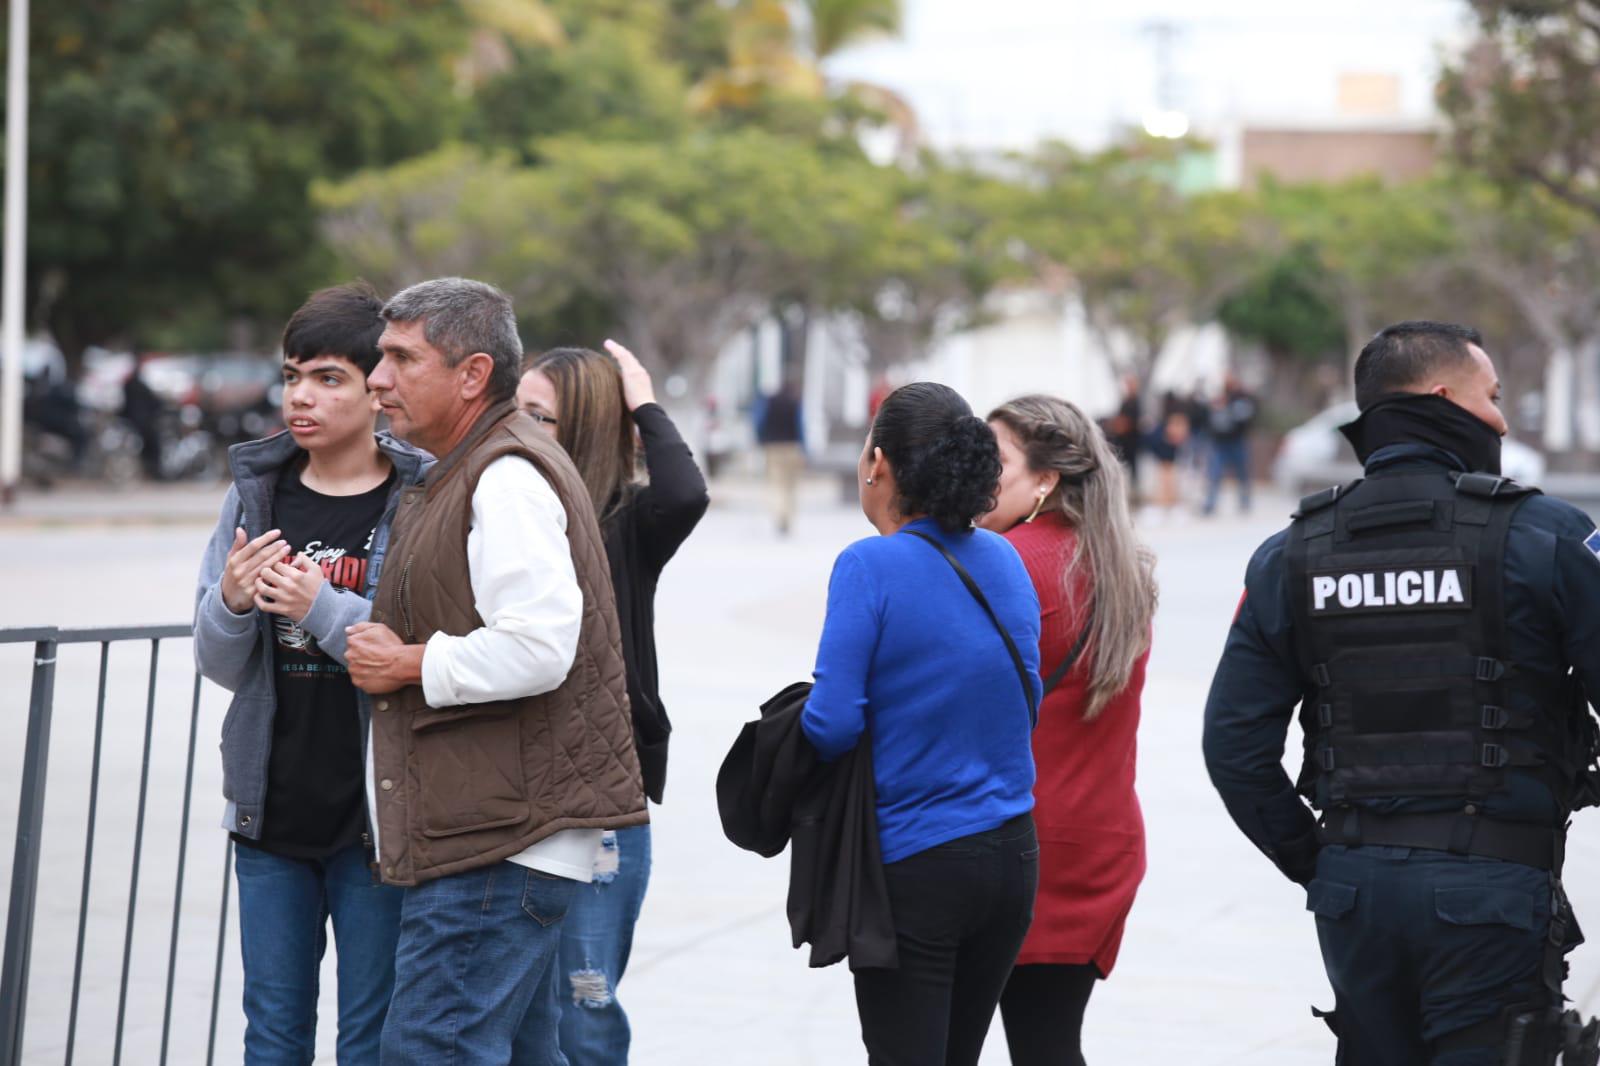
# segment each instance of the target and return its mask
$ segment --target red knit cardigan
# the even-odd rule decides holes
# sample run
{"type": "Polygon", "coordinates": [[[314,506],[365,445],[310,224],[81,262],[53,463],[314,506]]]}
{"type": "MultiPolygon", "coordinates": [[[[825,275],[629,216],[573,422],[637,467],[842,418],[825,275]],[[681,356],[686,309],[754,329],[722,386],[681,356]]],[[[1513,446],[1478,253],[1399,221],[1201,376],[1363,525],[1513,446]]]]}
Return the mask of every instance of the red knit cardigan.
{"type": "MultiPolygon", "coordinates": [[[[1109,975],[1117,958],[1125,923],[1146,868],[1143,816],[1135,791],[1136,738],[1148,651],[1139,659],[1127,684],[1092,721],[1085,721],[1089,651],[1044,701],[1032,743],[1037,769],[1035,820],[1041,847],[1039,884],[1034,920],[1016,963],[1094,964],[1102,976],[1109,975]]],[[[1046,514],[1005,534],[1026,565],[1041,603],[1041,675],[1048,677],[1072,647],[1086,619],[1090,575],[1080,571],[1068,589],[1062,580],[1076,545],[1076,533],[1058,514],[1046,514]]]]}

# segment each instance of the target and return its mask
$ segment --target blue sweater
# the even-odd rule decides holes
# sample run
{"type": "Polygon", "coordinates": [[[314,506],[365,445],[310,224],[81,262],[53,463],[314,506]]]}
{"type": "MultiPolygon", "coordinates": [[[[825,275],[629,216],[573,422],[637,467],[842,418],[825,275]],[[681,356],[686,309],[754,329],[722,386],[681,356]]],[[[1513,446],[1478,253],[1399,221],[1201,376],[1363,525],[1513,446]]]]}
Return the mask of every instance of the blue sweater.
{"type": "MultiPolygon", "coordinates": [[[[954,839],[995,828],[1032,808],[1034,775],[1028,706],[1014,665],[994,625],[938,550],[918,538],[904,532],[860,540],[839,555],[830,581],[827,612],[815,670],[815,684],[802,715],[803,731],[826,760],[835,759],[854,747],[865,730],[871,737],[883,861],[894,862],[954,839]]],[[[938,538],[972,574],[1020,651],[1036,696],[1040,691],[1038,650],[1040,610],[1035,590],[1017,553],[1001,536],[985,531],[950,535],[923,518],[907,526],[938,538]]]]}

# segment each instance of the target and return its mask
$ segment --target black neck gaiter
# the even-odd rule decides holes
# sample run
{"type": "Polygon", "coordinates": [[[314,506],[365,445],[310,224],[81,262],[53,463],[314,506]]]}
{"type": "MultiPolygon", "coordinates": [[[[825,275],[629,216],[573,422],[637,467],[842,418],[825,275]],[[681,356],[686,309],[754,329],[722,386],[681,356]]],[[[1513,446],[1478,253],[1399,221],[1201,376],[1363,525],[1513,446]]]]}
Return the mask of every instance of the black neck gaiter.
{"type": "Polygon", "coordinates": [[[1431,394],[1397,394],[1385,397],[1373,404],[1356,420],[1340,427],[1363,464],[1379,449],[1394,444],[1420,444],[1448,451],[1465,464],[1468,471],[1499,475],[1501,471],[1501,437],[1488,424],[1450,400],[1431,394]]]}

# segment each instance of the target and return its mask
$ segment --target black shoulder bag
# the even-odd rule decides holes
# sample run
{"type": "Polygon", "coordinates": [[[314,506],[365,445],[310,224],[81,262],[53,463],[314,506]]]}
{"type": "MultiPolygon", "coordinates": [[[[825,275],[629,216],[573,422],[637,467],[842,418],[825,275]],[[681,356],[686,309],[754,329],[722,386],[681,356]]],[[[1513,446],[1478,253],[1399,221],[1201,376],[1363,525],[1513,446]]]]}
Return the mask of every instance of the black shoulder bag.
{"type": "Polygon", "coordinates": [[[1046,696],[1061,683],[1082,655],[1088,641],[1094,621],[1094,610],[1092,601],[1087,618],[1074,644],[1058,666],[1044,682],[1043,691],[1046,696]]]}
{"type": "Polygon", "coordinates": [[[1031,726],[1036,728],[1038,719],[1038,700],[1035,696],[1026,667],[1012,637],[1000,621],[974,578],[947,548],[934,538],[916,530],[906,529],[905,532],[930,544],[940,553],[954,570],[969,592],[983,609],[1001,636],[1015,667],[1028,706],[1031,726]]]}

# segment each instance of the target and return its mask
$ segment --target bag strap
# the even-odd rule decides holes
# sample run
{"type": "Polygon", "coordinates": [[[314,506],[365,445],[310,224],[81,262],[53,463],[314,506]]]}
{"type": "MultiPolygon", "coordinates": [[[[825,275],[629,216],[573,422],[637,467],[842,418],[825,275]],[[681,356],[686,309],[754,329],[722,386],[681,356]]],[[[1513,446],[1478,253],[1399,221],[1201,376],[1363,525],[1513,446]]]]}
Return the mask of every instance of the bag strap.
{"type": "Polygon", "coordinates": [[[932,545],[955,571],[969,592],[983,609],[1001,636],[1015,667],[1028,706],[1031,726],[1037,727],[1038,705],[1027,669],[1012,637],[1000,621],[974,578],[952,553],[936,539],[916,530],[907,529],[903,531],[932,545]]]}
{"type": "Polygon", "coordinates": [[[1065,678],[1085,650],[1094,622],[1094,608],[1091,603],[1087,619],[1074,644],[1058,666],[1044,682],[1043,689],[1045,696],[1053,691],[1065,678]]]}

